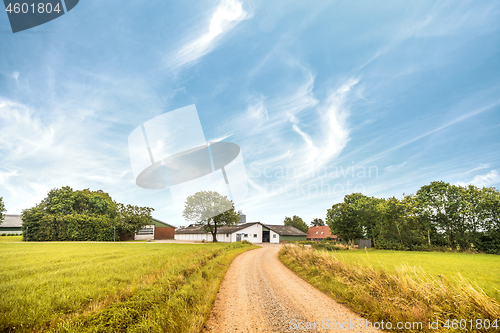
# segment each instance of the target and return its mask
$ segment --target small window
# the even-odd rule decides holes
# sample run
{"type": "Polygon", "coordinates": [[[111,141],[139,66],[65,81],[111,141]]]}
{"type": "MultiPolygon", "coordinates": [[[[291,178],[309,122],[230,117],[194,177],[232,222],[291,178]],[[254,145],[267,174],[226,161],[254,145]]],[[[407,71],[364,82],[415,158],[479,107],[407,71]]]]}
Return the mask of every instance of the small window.
{"type": "Polygon", "coordinates": [[[323,235],[323,232],[321,232],[321,235],[323,235]]]}
{"type": "Polygon", "coordinates": [[[248,234],[244,234],[244,237],[247,238],[248,236],[248,234]]]}
{"type": "Polygon", "coordinates": [[[254,234],[254,238],[257,238],[257,234],[254,234]]]}
{"type": "Polygon", "coordinates": [[[229,234],[226,234],[226,237],[229,237],[229,234]]]}
{"type": "Polygon", "coordinates": [[[276,238],[276,234],[273,234],[273,238],[276,238]]]}
{"type": "Polygon", "coordinates": [[[315,233],[318,234],[318,231],[315,233]]]}

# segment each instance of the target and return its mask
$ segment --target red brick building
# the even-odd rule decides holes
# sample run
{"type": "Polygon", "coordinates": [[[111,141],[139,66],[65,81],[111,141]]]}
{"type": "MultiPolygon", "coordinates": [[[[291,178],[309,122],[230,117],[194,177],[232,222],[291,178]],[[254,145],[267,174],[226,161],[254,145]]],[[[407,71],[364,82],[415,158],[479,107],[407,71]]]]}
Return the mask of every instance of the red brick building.
{"type": "Polygon", "coordinates": [[[308,229],[307,236],[306,240],[316,241],[318,242],[330,236],[332,240],[336,240],[337,236],[336,235],[332,235],[328,226],[318,226],[316,227],[311,227],[308,229]]]}

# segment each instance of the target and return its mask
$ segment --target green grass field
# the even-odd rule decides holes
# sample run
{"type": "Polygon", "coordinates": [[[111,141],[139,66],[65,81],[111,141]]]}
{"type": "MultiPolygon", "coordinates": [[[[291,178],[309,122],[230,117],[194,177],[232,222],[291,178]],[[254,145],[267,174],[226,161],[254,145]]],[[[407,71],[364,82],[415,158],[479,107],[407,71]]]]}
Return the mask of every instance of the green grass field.
{"type": "MultiPolygon", "coordinates": [[[[22,243],[0,242],[0,249],[0,330],[76,332],[88,331],[115,332],[198,332],[208,315],[220,283],[231,261],[239,254],[254,247],[240,244],[202,244],[198,245],[154,243],[22,243]]],[[[17,237],[9,236],[0,240],[12,239],[17,237]]]]}
{"type": "Polygon", "coordinates": [[[22,240],[22,236],[0,236],[0,243],[15,242],[21,242],[22,240]]]}
{"type": "Polygon", "coordinates": [[[361,250],[336,251],[331,253],[340,260],[350,263],[358,263],[365,266],[371,266],[378,267],[393,271],[400,266],[404,265],[420,267],[426,272],[436,277],[441,275],[453,280],[461,275],[465,278],[478,285],[482,289],[490,296],[500,301],[500,255],[456,253],[395,251],[369,249],[367,251],[361,250]]]}

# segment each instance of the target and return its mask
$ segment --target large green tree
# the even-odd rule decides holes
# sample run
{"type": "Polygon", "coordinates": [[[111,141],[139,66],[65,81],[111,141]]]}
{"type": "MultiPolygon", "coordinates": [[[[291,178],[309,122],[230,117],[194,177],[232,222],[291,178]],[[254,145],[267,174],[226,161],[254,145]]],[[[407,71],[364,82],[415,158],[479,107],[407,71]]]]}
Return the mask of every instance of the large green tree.
{"type": "Polygon", "coordinates": [[[124,205],[114,202],[108,194],[100,190],[92,191],[88,189],[75,191],[70,187],[64,187],[59,189],[52,189],[44,199],[34,207],[24,210],[21,217],[23,222],[22,228],[24,240],[31,241],[111,241],[122,232],[134,233],[142,227],[152,223],[151,213],[152,208],[124,205]]]}
{"type": "Polygon", "coordinates": [[[231,200],[215,191],[199,191],[187,198],[183,213],[183,217],[187,220],[196,222],[203,225],[205,231],[212,234],[213,242],[217,242],[217,229],[221,226],[236,224],[240,218],[234,208],[234,205],[231,200]]]}
{"type": "Polygon", "coordinates": [[[314,227],[321,226],[325,226],[325,225],[324,221],[320,218],[315,218],[311,221],[310,225],[314,227]]]}
{"type": "Polygon", "coordinates": [[[450,248],[463,250],[474,249],[489,253],[500,253],[500,192],[493,188],[481,188],[471,185],[464,186],[454,185],[440,181],[422,186],[415,195],[408,195],[401,199],[393,198],[383,199],[366,196],[360,193],[353,193],[345,196],[343,202],[334,205],[328,211],[326,221],[332,232],[337,234],[340,238],[350,241],[363,236],[372,239],[374,246],[387,249],[412,250],[423,250],[443,246],[450,248]]]}
{"type": "Polygon", "coordinates": [[[306,233],[307,233],[309,227],[307,225],[299,216],[295,215],[291,218],[289,217],[285,217],[284,221],[284,225],[287,226],[292,226],[306,233]]]}
{"type": "Polygon", "coordinates": [[[326,222],[332,233],[337,235],[341,239],[347,241],[351,244],[353,244],[355,239],[364,237],[363,227],[363,223],[360,218],[360,203],[359,201],[363,199],[363,195],[359,193],[353,193],[344,197],[344,202],[333,205],[327,212],[326,222]]]}
{"type": "Polygon", "coordinates": [[[144,226],[152,223],[151,214],[154,208],[146,207],[142,207],[128,204],[126,205],[117,202],[117,226],[121,232],[126,232],[133,235],[137,231],[144,226]]]}

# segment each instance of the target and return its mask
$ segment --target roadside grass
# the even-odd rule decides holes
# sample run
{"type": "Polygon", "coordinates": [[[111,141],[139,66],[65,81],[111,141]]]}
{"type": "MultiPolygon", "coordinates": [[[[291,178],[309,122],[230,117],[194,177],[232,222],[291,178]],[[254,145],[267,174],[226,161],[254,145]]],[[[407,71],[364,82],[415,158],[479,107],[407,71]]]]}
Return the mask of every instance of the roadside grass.
{"type": "MultiPolygon", "coordinates": [[[[476,319],[487,320],[500,326],[500,304],[494,299],[485,294],[479,287],[469,280],[459,275],[453,278],[444,275],[435,276],[424,269],[401,263],[389,269],[373,265],[367,261],[357,260],[355,256],[339,260],[340,256],[345,256],[347,251],[332,252],[315,250],[302,246],[284,245],[279,253],[280,260],[293,271],[320,290],[328,294],[339,302],[344,304],[373,323],[384,321],[393,323],[393,331],[406,332],[438,332],[467,331],[463,329],[444,328],[446,321],[451,327],[453,320],[474,326],[469,331],[481,331],[490,332],[499,331],[491,326],[489,330],[476,329],[476,319]],[[395,326],[397,322],[423,322],[423,329],[399,329],[395,326]],[[428,322],[440,322],[439,330],[428,328],[428,322]]],[[[445,263],[451,266],[462,257],[451,257],[445,263]]],[[[483,267],[482,270],[495,270],[490,267],[483,267]]],[[[444,265],[441,261],[436,265],[444,265]]]]}
{"type": "Polygon", "coordinates": [[[343,251],[334,253],[335,257],[342,261],[359,264],[368,267],[372,266],[384,269],[390,271],[394,271],[399,267],[403,265],[422,268],[427,273],[437,278],[441,275],[453,280],[461,276],[471,281],[482,289],[487,295],[500,301],[500,255],[484,254],[453,253],[437,252],[424,252],[402,251],[379,250],[375,249],[361,250],[357,250],[343,251]]]}
{"type": "Polygon", "coordinates": [[[93,332],[199,332],[207,318],[223,277],[233,259],[239,254],[256,247],[237,243],[192,245],[188,244],[121,243],[7,243],[0,245],[0,325],[0,332],[18,331],[93,332]]]}
{"type": "Polygon", "coordinates": [[[19,236],[0,236],[0,243],[17,242],[22,242],[22,237],[21,235],[19,236]]]}

